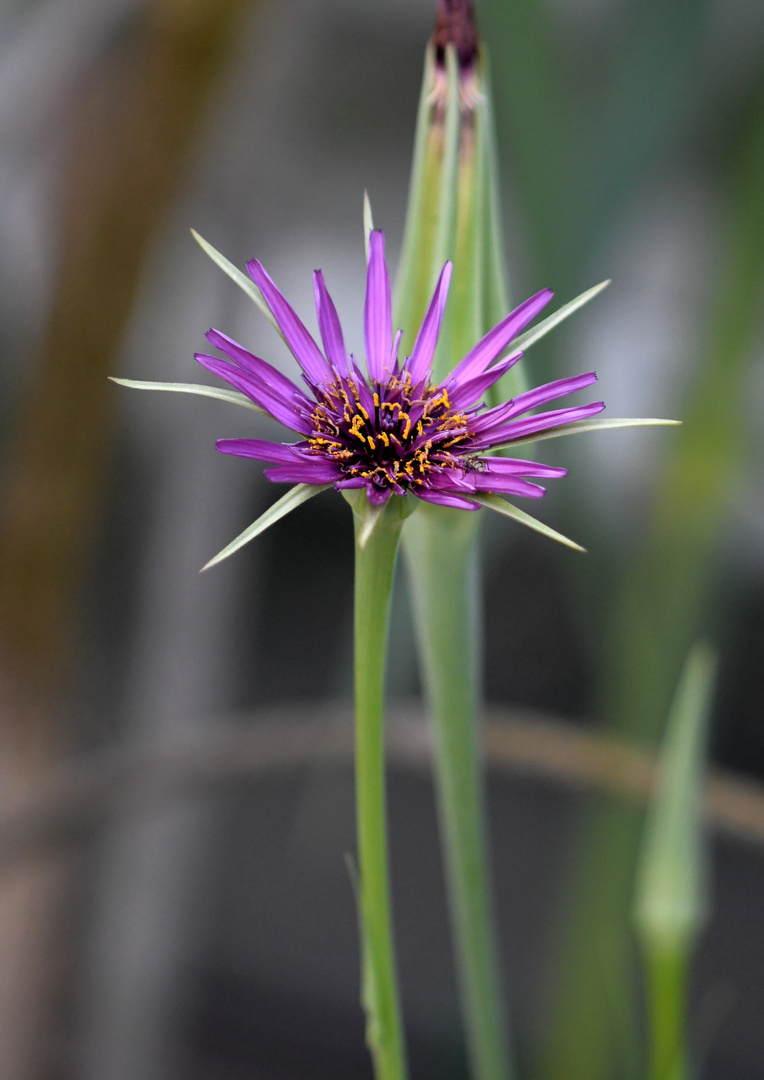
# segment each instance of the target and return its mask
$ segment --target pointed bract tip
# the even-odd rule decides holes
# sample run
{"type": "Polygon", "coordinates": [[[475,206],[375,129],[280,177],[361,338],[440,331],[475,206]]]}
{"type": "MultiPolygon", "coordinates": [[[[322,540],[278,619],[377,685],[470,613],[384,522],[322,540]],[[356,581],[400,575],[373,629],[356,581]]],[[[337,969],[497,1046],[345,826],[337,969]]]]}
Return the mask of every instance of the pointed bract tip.
{"type": "Polygon", "coordinates": [[[462,70],[472,67],[478,52],[479,43],[472,4],[471,0],[437,0],[437,11],[435,27],[432,39],[435,50],[436,62],[442,67],[445,63],[446,46],[452,45],[456,50],[462,70]]]}

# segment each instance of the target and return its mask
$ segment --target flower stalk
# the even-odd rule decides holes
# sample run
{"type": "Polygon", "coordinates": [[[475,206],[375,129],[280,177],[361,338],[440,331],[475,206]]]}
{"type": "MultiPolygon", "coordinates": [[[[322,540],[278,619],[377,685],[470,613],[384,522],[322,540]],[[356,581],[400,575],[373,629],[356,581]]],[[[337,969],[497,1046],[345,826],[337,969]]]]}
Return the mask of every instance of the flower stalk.
{"type": "Polygon", "coordinates": [[[355,561],[354,636],[355,640],[356,798],[358,861],[358,896],[362,951],[362,998],[366,1016],[366,1041],[373,1058],[376,1080],[405,1080],[407,1073],[394,951],[387,845],[384,749],[384,688],[390,605],[394,570],[404,514],[405,499],[394,497],[379,512],[370,506],[364,492],[354,491],[345,494],[353,509],[356,542],[355,561]]]}
{"type": "MultiPolygon", "coordinates": [[[[405,545],[422,674],[434,726],[436,793],[468,1056],[473,1080],[509,1080],[512,1070],[490,881],[478,721],[480,690],[480,623],[477,515],[460,515],[446,508],[427,507],[406,525],[405,545]]],[[[403,255],[398,277],[396,317],[406,336],[417,326],[441,260],[455,258],[451,296],[432,369],[436,378],[447,372],[466,341],[479,339],[508,309],[502,258],[489,91],[469,2],[441,0],[434,36],[427,50],[419,111],[403,255]]],[[[517,393],[525,389],[516,364],[509,376],[517,393]]]]}
{"type": "Polygon", "coordinates": [[[703,811],[706,754],[716,663],[710,648],[695,644],[685,663],[668,721],[659,761],[659,778],[647,816],[636,886],[633,919],[643,956],[649,1036],[648,1080],[685,1080],[691,1073],[687,1041],[687,992],[694,945],[707,920],[709,907],[703,811]]]}
{"type": "Polygon", "coordinates": [[[406,552],[413,595],[422,668],[434,724],[439,822],[446,860],[453,927],[472,1076],[497,1080],[509,1076],[509,1052],[502,998],[488,864],[479,730],[476,723],[479,701],[479,658],[480,592],[474,516],[429,506],[412,517],[406,526],[406,552]]]}

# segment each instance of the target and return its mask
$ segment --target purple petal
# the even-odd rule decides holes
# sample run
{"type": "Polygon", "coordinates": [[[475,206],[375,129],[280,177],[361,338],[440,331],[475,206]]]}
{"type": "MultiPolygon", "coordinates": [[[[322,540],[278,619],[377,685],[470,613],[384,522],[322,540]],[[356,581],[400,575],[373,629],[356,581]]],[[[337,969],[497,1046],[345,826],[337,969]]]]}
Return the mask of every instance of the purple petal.
{"type": "Polygon", "coordinates": [[[230,359],[274,389],[280,391],[288,402],[297,394],[304,401],[308,400],[299,388],[287,377],[270,364],[254,355],[226,335],[214,329],[210,329],[205,336],[212,345],[226,354],[230,359]]]}
{"type": "Polygon", "coordinates": [[[481,508],[480,504],[461,497],[430,489],[420,487],[413,493],[419,498],[426,502],[452,508],[468,510],[477,510],[481,508]]]}
{"type": "Polygon", "coordinates": [[[564,468],[554,467],[539,463],[520,459],[496,457],[498,458],[481,458],[484,474],[496,476],[504,476],[513,475],[525,477],[560,478],[567,475],[568,470],[564,468]]]}
{"type": "Polygon", "coordinates": [[[355,489],[365,487],[367,482],[365,478],[359,476],[337,481],[334,486],[336,490],[355,489]]]}
{"type": "Polygon", "coordinates": [[[506,494],[516,496],[539,498],[545,496],[545,490],[542,486],[525,481],[518,477],[502,476],[484,473],[478,473],[475,477],[475,487],[477,491],[506,494]]]}
{"type": "Polygon", "coordinates": [[[367,481],[366,488],[367,499],[372,506],[380,506],[385,504],[391,496],[391,491],[389,487],[380,489],[370,482],[367,481]]]}
{"type": "Polygon", "coordinates": [[[294,463],[295,459],[293,444],[279,444],[257,439],[222,439],[216,441],[216,447],[219,452],[272,463],[294,463]]]}
{"type": "Polygon", "coordinates": [[[591,417],[601,412],[605,407],[604,402],[597,402],[586,406],[569,408],[536,415],[523,420],[517,420],[505,425],[501,425],[486,432],[471,445],[476,449],[488,448],[494,445],[525,437],[545,430],[549,430],[591,417]]]}
{"type": "Polygon", "coordinates": [[[344,376],[350,372],[341,324],[334,304],[326,287],[322,271],[314,271],[314,290],[316,307],[320,332],[326,356],[337,369],[340,374],[344,376]]]}
{"type": "Polygon", "coordinates": [[[521,359],[523,352],[517,352],[502,362],[495,365],[482,374],[458,384],[451,390],[449,397],[452,407],[457,410],[471,406],[480,399],[486,390],[496,383],[503,375],[521,359]]]}
{"type": "Polygon", "coordinates": [[[253,376],[225,361],[203,354],[195,354],[195,359],[206,369],[224,379],[247,396],[281,423],[292,430],[308,435],[312,433],[312,428],[309,422],[298,413],[296,404],[285,403],[272,388],[266,386],[253,376]]]}
{"type": "Polygon", "coordinates": [[[404,365],[411,375],[412,383],[416,384],[431,368],[444,313],[452,272],[452,262],[447,262],[442,270],[429,306],[416,339],[411,355],[404,365]]]}
{"type": "Polygon", "coordinates": [[[318,458],[315,464],[299,463],[280,465],[264,470],[264,474],[270,481],[277,482],[317,484],[332,483],[342,478],[342,474],[338,467],[318,458]]]}
{"type": "Polygon", "coordinates": [[[390,358],[392,346],[392,324],[390,282],[384,255],[384,234],[377,229],[370,233],[370,245],[364,315],[364,329],[368,370],[372,381],[385,382],[385,370],[390,358]]]}
{"type": "Polygon", "coordinates": [[[506,403],[512,406],[508,413],[506,419],[523,414],[532,408],[545,404],[550,401],[588,387],[597,381],[596,373],[590,372],[578,376],[558,380],[545,384],[523,393],[514,398],[512,402],[506,403]]]}
{"type": "Polygon", "coordinates": [[[463,382],[481,373],[499,356],[512,340],[543,308],[554,295],[550,290],[544,289],[527,300],[508,315],[481,340],[453,370],[446,381],[446,385],[451,386],[458,382],[463,382]]]}
{"type": "Polygon", "coordinates": [[[254,259],[247,263],[247,269],[258,287],[261,291],[293,354],[313,384],[319,385],[332,379],[332,370],[313,338],[258,260],[254,259]]]}

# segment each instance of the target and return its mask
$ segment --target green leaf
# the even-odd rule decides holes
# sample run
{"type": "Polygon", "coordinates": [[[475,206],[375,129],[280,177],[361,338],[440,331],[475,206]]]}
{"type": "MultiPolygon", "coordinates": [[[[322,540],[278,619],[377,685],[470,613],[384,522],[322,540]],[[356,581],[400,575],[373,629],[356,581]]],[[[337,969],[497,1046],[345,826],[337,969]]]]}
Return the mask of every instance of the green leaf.
{"type": "Polygon", "coordinates": [[[251,540],[302,504],[321,492],[330,488],[333,484],[315,485],[301,483],[294,487],[275,503],[220,552],[202,567],[203,572],[230,556],[251,540]]]}
{"type": "Polygon", "coordinates": [[[264,415],[268,415],[265,410],[258,406],[242,393],[235,390],[200,384],[196,384],[135,380],[113,377],[109,377],[111,381],[126,387],[144,390],[165,391],[193,394],[216,399],[244,407],[264,415]]]}
{"type": "Polygon", "coordinates": [[[644,981],[650,1037],[650,1080],[686,1080],[690,1073],[687,1031],[687,993],[693,945],[708,916],[707,880],[703,823],[703,802],[707,740],[716,665],[714,653],[703,645],[695,645],[686,660],[672,706],[660,754],[657,782],[647,816],[637,877],[633,917],[642,946],[645,975],[644,981]]]}
{"type": "Polygon", "coordinates": [[[364,194],[363,215],[365,250],[367,263],[368,263],[370,246],[370,235],[374,228],[372,209],[369,197],[365,189],[364,194]]]}
{"type": "Polygon", "coordinates": [[[518,438],[509,442],[500,444],[491,449],[496,450],[502,450],[521,445],[574,434],[602,430],[633,427],[652,426],[681,426],[682,421],[667,419],[645,418],[610,418],[608,419],[591,419],[578,421],[549,430],[518,438]]]}
{"type": "Polygon", "coordinates": [[[474,494],[470,493],[468,497],[471,501],[475,501],[486,507],[510,518],[528,527],[577,551],[585,553],[586,549],[520,509],[511,504],[496,494],[474,494]]]}
{"type": "MultiPolygon", "coordinates": [[[[485,207],[483,216],[485,269],[483,275],[483,323],[479,337],[483,335],[500,322],[510,311],[509,291],[506,274],[498,163],[491,89],[490,65],[486,47],[482,47],[480,64],[483,92],[476,109],[476,131],[485,159],[484,167],[485,207]]],[[[489,407],[495,406],[530,389],[525,364],[522,359],[496,384],[487,391],[486,400],[489,407]]]]}
{"type": "MultiPolygon", "coordinates": [[[[425,283],[428,298],[433,291],[437,278],[445,262],[456,257],[458,222],[461,195],[460,174],[461,95],[459,65],[454,47],[448,44],[446,52],[447,99],[445,109],[445,128],[437,206],[437,215],[432,245],[429,280],[425,283]]],[[[449,301],[438,339],[432,364],[432,377],[435,382],[441,381],[453,367],[453,340],[454,318],[459,305],[453,277],[449,301]]],[[[455,263],[455,278],[461,276],[455,263]]]]}
{"type": "Polygon", "coordinates": [[[401,258],[396,276],[394,307],[394,323],[405,331],[401,346],[405,354],[413,345],[416,328],[424,316],[428,300],[427,291],[431,275],[431,261],[433,238],[436,225],[442,156],[442,148],[430,125],[433,109],[431,98],[434,85],[435,62],[434,49],[431,42],[427,47],[417,115],[414,150],[401,258]]]}
{"type": "Polygon", "coordinates": [[[254,302],[271,323],[279,335],[285,340],[284,336],[265,300],[261,292],[250,277],[241,271],[198,234],[195,230],[191,229],[192,235],[206,253],[254,302]]]}
{"type": "Polygon", "coordinates": [[[675,695],[659,760],[659,778],[648,814],[635,902],[635,922],[642,937],[663,947],[685,946],[704,924],[707,912],[705,865],[703,855],[703,791],[707,734],[716,665],[714,654],[708,647],[696,645],[689,654],[675,695]]]}
{"type": "MultiPolygon", "coordinates": [[[[444,247],[440,251],[440,257],[432,268],[432,275],[439,274],[446,259],[454,260],[448,300],[433,368],[433,378],[437,383],[449,373],[490,327],[484,327],[485,254],[487,198],[487,153],[485,124],[481,123],[481,109],[475,108],[470,124],[466,116],[460,116],[461,136],[458,147],[458,158],[453,167],[454,183],[446,184],[447,198],[443,196],[444,247]]],[[[454,71],[448,70],[449,99],[461,100],[457,58],[453,56],[454,71]]]]}
{"type": "Polygon", "coordinates": [[[604,290],[612,282],[608,279],[584,292],[560,308],[541,322],[512,341],[510,347],[511,351],[526,350],[537,341],[604,290]]]}

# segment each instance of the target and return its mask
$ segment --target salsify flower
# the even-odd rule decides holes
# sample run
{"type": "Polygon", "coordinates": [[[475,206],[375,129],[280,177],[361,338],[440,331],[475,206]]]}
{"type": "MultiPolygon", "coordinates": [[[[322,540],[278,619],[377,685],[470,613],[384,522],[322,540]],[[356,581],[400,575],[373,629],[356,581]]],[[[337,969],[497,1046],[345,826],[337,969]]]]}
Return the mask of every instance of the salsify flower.
{"type": "Polygon", "coordinates": [[[480,340],[441,383],[432,383],[431,369],[448,293],[452,264],[445,264],[409,358],[399,359],[400,330],[393,337],[390,284],[381,230],[370,232],[364,320],[366,372],[346,350],[341,324],[320,270],[314,273],[315,300],[323,352],[257,259],[246,264],[289,348],[302,368],[303,388],[219,331],[210,329],[206,337],[227,359],[197,353],[198,362],[245,394],[253,403],[302,437],[296,443],[277,443],[259,439],[222,439],[216,443],[218,451],[270,463],[264,474],[273,482],[334,486],[337,490],[364,489],[371,506],[382,506],[390,496],[412,494],[425,502],[469,510],[479,509],[481,494],[541,497],[546,490],[534,481],[565,476],[566,470],[526,460],[485,455],[494,448],[591,417],[605,408],[603,402],[527,415],[529,411],[596,382],[593,372],[548,383],[489,409],[482,400],[487,390],[522,357],[520,350],[504,356],[513,340],[553,297],[546,288],[521,304],[480,340]]]}

